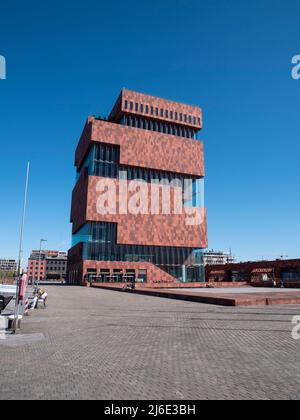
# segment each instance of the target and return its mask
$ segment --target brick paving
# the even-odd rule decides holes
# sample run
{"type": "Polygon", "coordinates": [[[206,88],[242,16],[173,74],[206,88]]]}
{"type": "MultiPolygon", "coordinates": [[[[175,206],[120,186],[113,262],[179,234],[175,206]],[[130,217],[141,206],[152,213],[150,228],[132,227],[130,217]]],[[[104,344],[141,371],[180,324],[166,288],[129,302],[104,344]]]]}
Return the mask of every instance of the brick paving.
{"type": "Polygon", "coordinates": [[[300,305],[250,308],[230,308],[214,306],[193,302],[170,300],[156,297],[128,294],[106,290],[69,287],[49,287],[48,309],[40,309],[24,321],[21,335],[16,339],[0,340],[1,369],[0,380],[0,399],[128,399],[132,400],[147,399],[298,399],[300,387],[300,342],[291,338],[291,318],[300,314],[300,305]]]}

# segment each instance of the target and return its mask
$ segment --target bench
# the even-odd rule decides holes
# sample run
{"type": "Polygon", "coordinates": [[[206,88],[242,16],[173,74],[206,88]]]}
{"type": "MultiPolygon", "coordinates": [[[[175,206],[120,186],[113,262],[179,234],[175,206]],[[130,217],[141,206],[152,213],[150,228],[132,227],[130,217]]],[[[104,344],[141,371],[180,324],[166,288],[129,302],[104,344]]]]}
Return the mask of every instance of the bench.
{"type": "Polygon", "coordinates": [[[31,301],[28,305],[28,310],[40,309],[39,308],[39,306],[42,304],[45,309],[47,305],[47,296],[44,298],[36,296],[33,297],[29,298],[31,301]]]}
{"type": "Polygon", "coordinates": [[[41,304],[42,304],[45,309],[47,305],[47,297],[49,296],[47,296],[43,298],[42,297],[38,298],[37,307],[38,309],[40,303],[41,304]]]}

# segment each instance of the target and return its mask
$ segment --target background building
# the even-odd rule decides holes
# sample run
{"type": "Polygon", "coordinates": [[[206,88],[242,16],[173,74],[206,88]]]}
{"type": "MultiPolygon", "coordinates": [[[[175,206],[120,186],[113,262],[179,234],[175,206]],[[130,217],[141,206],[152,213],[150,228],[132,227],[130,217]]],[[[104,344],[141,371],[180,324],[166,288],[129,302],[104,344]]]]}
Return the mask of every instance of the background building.
{"type": "MultiPolygon", "coordinates": [[[[133,280],[150,284],[157,283],[172,283],[204,280],[203,265],[194,264],[194,255],[200,249],[207,248],[206,212],[203,205],[204,153],[203,143],[197,139],[197,134],[202,127],[202,112],[199,107],[189,106],[126,90],[123,89],[108,119],[89,117],[76,150],[75,163],[77,170],[77,182],[73,192],[72,200],[71,221],[73,225],[73,246],[68,255],[68,282],[72,284],[82,284],[91,279],[97,282],[121,282],[133,280]],[[197,225],[186,224],[186,214],[176,214],[173,207],[171,214],[149,214],[125,214],[121,213],[102,215],[97,210],[97,186],[102,179],[110,179],[118,192],[127,188],[129,181],[138,179],[144,181],[148,188],[154,184],[150,180],[181,182],[191,182],[192,194],[187,200],[179,183],[171,187],[171,195],[179,194],[185,211],[195,215],[202,221],[197,225]],[[119,179],[119,171],[126,172],[126,179],[119,179]]],[[[127,207],[130,197],[123,195],[118,204],[127,207]]],[[[160,186],[162,195],[168,187],[160,186]]]]}
{"type": "Polygon", "coordinates": [[[67,253],[60,251],[53,251],[43,250],[41,251],[33,250],[28,261],[28,275],[29,281],[39,281],[46,280],[44,281],[57,280],[66,280],[67,260],[67,253]]]}
{"type": "Polygon", "coordinates": [[[285,260],[283,259],[278,259],[273,261],[266,261],[246,262],[224,265],[206,266],[206,278],[208,281],[231,282],[239,282],[244,281],[255,286],[273,286],[275,280],[278,286],[282,284],[288,287],[295,287],[300,288],[300,259],[285,260]]]}
{"type": "Polygon", "coordinates": [[[18,268],[18,262],[14,259],[9,259],[1,258],[0,261],[0,272],[3,273],[16,273],[18,268]]]}
{"type": "Polygon", "coordinates": [[[235,263],[236,261],[234,256],[233,256],[231,252],[227,252],[210,250],[208,251],[204,251],[203,253],[203,257],[204,265],[222,265],[226,264],[235,263]]]}

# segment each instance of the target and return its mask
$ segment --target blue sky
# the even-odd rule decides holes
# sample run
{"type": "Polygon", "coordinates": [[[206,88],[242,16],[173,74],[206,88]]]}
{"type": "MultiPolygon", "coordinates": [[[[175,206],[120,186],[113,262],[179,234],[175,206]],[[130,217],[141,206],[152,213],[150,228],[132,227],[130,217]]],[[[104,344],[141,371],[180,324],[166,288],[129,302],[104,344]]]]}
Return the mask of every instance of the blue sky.
{"type": "Polygon", "coordinates": [[[299,30],[300,4],[298,0],[157,0],[100,2],[96,0],[74,1],[62,0],[48,2],[11,0],[0,5],[0,54],[7,59],[7,81],[0,80],[0,130],[1,152],[0,181],[1,194],[0,211],[0,256],[17,257],[26,160],[32,161],[24,246],[26,256],[32,248],[38,248],[40,237],[48,238],[48,247],[67,249],[70,243],[71,229],[69,222],[71,194],[75,179],[74,150],[88,114],[104,115],[108,113],[121,88],[125,87],[178,101],[200,105],[204,112],[204,128],[202,132],[206,155],[206,204],[208,212],[209,246],[221,249],[232,249],[239,259],[246,260],[283,255],[299,257],[300,213],[299,180],[300,82],[291,78],[291,58],[300,53],[299,30]]]}

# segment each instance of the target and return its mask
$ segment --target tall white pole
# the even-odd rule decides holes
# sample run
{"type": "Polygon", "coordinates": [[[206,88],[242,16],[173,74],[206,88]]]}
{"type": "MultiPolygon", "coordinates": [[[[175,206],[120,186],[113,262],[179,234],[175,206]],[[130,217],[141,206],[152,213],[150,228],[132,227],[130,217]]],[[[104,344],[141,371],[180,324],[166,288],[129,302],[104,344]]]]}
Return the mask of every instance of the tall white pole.
{"type": "Polygon", "coordinates": [[[16,292],[15,311],[14,324],[13,329],[13,331],[15,334],[18,326],[19,306],[18,298],[20,282],[20,278],[22,274],[22,268],[21,270],[23,251],[23,245],[24,229],[26,213],[27,201],[28,190],[29,178],[30,166],[30,162],[28,162],[27,165],[26,179],[24,195],[23,210],[21,228],[20,236],[19,251],[18,273],[17,282],[16,292]]]}
{"type": "Polygon", "coordinates": [[[28,190],[29,178],[30,166],[30,162],[28,162],[27,165],[26,179],[25,186],[24,198],[23,209],[22,219],[20,236],[19,253],[19,259],[18,276],[22,275],[21,268],[22,261],[23,255],[23,245],[24,229],[26,213],[27,201],[28,190]]]}

